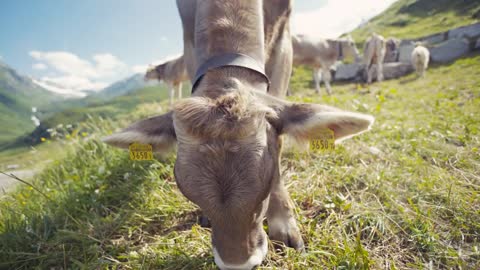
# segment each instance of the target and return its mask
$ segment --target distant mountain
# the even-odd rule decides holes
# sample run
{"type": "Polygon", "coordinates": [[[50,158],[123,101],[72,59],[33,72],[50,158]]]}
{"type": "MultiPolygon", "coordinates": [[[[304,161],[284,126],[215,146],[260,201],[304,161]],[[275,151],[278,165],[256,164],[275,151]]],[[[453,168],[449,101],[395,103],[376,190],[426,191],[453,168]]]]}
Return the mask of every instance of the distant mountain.
{"type": "Polygon", "coordinates": [[[91,97],[103,99],[109,99],[127,94],[139,89],[152,86],[158,85],[159,83],[155,81],[151,81],[147,82],[144,79],[144,74],[136,74],[132,76],[114,83],[102,90],[98,92],[91,95],[91,97]]]}
{"type": "Polygon", "coordinates": [[[65,87],[55,83],[48,81],[33,79],[33,82],[39,86],[43,88],[56,94],[62,95],[65,98],[82,98],[87,96],[89,92],[85,91],[79,91],[66,88],[65,87]]]}
{"type": "Polygon", "coordinates": [[[57,100],[61,100],[60,96],[48,91],[36,84],[29,77],[21,75],[13,69],[8,66],[4,63],[0,61],[0,145],[16,137],[34,129],[43,110],[40,109],[57,100]]]}

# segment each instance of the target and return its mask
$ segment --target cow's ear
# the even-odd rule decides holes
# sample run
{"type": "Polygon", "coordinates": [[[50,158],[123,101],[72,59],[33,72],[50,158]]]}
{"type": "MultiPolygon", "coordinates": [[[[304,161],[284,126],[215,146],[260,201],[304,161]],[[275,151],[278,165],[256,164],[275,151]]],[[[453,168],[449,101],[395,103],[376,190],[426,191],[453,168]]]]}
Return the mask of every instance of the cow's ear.
{"type": "Polygon", "coordinates": [[[292,137],[301,142],[311,140],[309,139],[317,138],[318,134],[328,129],[333,131],[335,140],[340,141],[354,136],[364,132],[370,129],[374,121],[374,117],[368,115],[352,112],[343,111],[333,107],[311,104],[299,104],[291,103],[284,106],[279,115],[280,129],[279,131],[292,137]]]}
{"type": "Polygon", "coordinates": [[[131,125],[125,129],[117,133],[115,133],[102,139],[105,143],[122,148],[128,148],[132,143],[151,144],[154,152],[166,152],[176,144],[176,136],[173,123],[172,112],[166,114],[142,120],[131,125]]]}

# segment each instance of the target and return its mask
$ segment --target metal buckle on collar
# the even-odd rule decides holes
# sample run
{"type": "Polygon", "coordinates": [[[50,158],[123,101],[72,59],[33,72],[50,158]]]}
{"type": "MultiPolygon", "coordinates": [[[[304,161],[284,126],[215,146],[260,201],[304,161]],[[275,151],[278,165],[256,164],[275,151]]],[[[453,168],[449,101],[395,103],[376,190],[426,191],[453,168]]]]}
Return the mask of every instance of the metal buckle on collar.
{"type": "Polygon", "coordinates": [[[230,66],[246,68],[255,71],[260,74],[265,78],[268,85],[267,88],[267,92],[270,85],[270,81],[268,77],[265,73],[264,66],[253,58],[247,55],[236,53],[228,53],[224,54],[218,55],[213,56],[206,61],[198,68],[193,81],[192,88],[192,93],[193,93],[204,75],[210,70],[221,67],[230,66]]]}

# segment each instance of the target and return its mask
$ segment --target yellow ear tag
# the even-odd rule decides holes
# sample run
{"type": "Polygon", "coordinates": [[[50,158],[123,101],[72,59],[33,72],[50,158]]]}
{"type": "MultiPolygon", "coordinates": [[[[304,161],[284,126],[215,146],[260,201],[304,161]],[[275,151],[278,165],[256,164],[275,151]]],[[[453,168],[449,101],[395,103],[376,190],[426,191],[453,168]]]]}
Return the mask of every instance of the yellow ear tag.
{"type": "Polygon", "coordinates": [[[315,136],[315,138],[310,139],[310,150],[315,152],[328,151],[333,151],[335,148],[335,142],[334,131],[330,129],[326,129],[321,131],[315,136]]]}
{"type": "Polygon", "coordinates": [[[153,150],[152,146],[153,145],[147,144],[134,143],[129,146],[129,155],[131,160],[153,160],[153,150]]]}

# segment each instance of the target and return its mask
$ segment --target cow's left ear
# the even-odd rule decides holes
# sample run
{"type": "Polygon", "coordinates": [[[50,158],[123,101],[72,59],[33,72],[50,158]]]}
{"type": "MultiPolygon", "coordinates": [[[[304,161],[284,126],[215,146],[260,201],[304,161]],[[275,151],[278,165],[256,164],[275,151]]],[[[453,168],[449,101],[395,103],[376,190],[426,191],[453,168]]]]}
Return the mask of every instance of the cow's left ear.
{"type": "Polygon", "coordinates": [[[149,118],[135,123],[123,130],[117,133],[115,133],[102,139],[106,143],[118,147],[128,149],[132,143],[150,144],[152,147],[154,152],[166,152],[176,145],[176,135],[173,123],[172,112],[170,112],[163,115],[149,118]]]}
{"type": "Polygon", "coordinates": [[[281,133],[291,136],[298,141],[307,141],[314,138],[318,138],[318,135],[328,129],[332,130],[336,141],[340,141],[354,136],[369,130],[374,122],[374,117],[365,114],[343,111],[333,107],[311,104],[294,104],[290,103],[283,108],[279,116],[281,125],[281,133]]]}

